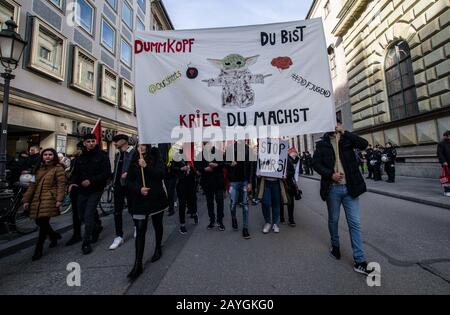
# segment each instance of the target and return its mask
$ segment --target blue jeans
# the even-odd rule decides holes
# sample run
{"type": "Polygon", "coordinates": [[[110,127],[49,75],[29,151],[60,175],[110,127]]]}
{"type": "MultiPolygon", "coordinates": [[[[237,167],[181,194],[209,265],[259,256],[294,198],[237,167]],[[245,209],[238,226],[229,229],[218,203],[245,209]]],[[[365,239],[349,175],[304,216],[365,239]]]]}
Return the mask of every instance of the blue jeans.
{"type": "Polygon", "coordinates": [[[265,220],[266,223],[271,224],[280,224],[280,207],[281,197],[280,184],[279,180],[274,181],[270,181],[266,179],[264,182],[264,190],[262,202],[262,209],[265,220]]]}
{"type": "Polygon", "coordinates": [[[249,213],[247,188],[248,184],[247,180],[242,182],[232,182],[230,183],[231,189],[230,195],[231,199],[230,209],[232,218],[236,218],[236,208],[239,201],[239,195],[242,194],[243,212],[243,226],[244,228],[248,228],[248,221],[249,213]]]}
{"type": "Polygon", "coordinates": [[[328,225],[331,238],[331,244],[339,248],[338,222],[339,224],[340,207],[342,203],[346,216],[348,226],[351,240],[351,244],[353,252],[353,257],[356,263],[360,263],[365,261],[362,242],[360,227],[359,198],[352,198],[348,193],[346,185],[332,185],[326,201],[328,209],[328,225]]]}

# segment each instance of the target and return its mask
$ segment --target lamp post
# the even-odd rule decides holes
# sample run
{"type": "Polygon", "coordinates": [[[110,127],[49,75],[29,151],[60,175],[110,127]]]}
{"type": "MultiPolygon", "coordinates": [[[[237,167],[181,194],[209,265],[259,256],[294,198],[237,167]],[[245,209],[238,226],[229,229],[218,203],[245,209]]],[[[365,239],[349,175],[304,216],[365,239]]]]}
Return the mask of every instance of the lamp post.
{"type": "Polygon", "coordinates": [[[8,112],[10,81],[16,77],[11,72],[16,69],[23,54],[24,49],[27,44],[27,41],[23,40],[20,35],[14,30],[17,28],[17,24],[11,19],[4,24],[8,27],[0,32],[0,61],[6,71],[0,75],[4,80],[3,103],[0,140],[0,187],[7,187],[6,176],[7,150],[7,134],[8,112]]]}

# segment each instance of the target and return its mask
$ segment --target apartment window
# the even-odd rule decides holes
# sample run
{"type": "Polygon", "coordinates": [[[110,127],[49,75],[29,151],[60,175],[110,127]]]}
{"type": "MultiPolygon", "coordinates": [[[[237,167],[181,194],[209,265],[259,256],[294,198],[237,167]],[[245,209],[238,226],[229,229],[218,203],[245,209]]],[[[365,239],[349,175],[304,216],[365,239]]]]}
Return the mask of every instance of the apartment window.
{"type": "Polygon", "coordinates": [[[328,53],[330,70],[332,78],[335,78],[337,75],[336,67],[335,52],[334,48],[331,44],[328,48],[328,53]]]}
{"type": "Polygon", "coordinates": [[[121,43],[121,61],[130,67],[132,66],[132,49],[131,45],[122,38],[121,43]]]}
{"type": "Polygon", "coordinates": [[[324,16],[325,18],[329,15],[330,11],[330,2],[331,1],[327,0],[324,7],[324,16]]]}
{"type": "Polygon", "coordinates": [[[125,1],[123,1],[122,8],[122,20],[126,25],[132,29],[133,27],[133,12],[129,4],[125,1]]]}
{"type": "Polygon", "coordinates": [[[401,119],[415,115],[419,113],[418,108],[415,84],[409,45],[405,41],[401,40],[393,44],[388,50],[385,62],[385,74],[389,104],[391,119],[392,121],[401,119]]]}
{"type": "Polygon", "coordinates": [[[91,35],[93,34],[94,26],[94,15],[95,10],[93,6],[86,0],[77,0],[77,4],[76,13],[79,25],[80,26],[91,35]]]}
{"type": "Polygon", "coordinates": [[[134,112],[134,88],[132,84],[123,79],[122,78],[121,89],[121,101],[120,108],[125,110],[131,113],[134,112]]]}
{"type": "Polygon", "coordinates": [[[116,33],[116,32],[112,26],[107,22],[103,18],[102,23],[102,34],[101,41],[104,46],[110,51],[115,54],[116,33]]]}
{"type": "Polygon", "coordinates": [[[51,3],[61,10],[63,9],[63,0],[49,0],[51,3]]]}
{"type": "Polygon", "coordinates": [[[113,105],[118,105],[118,76],[111,70],[104,65],[102,65],[101,88],[100,96],[99,97],[100,99],[113,105]]]}
{"type": "Polygon", "coordinates": [[[107,3],[115,10],[117,10],[117,0],[106,0],[107,3]]]}
{"type": "Polygon", "coordinates": [[[75,46],[73,52],[73,61],[72,82],[71,86],[78,89],[91,95],[95,95],[96,91],[96,60],[89,54],[77,46],[75,46]]]}
{"type": "Polygon", "coordinates": [[[152,26],[153,30],[162,30],[163,28],[162,29],[162,24],[161,24],[156,16],[156,15],[153,14],[152,19],[153,24],[152,26]]]}
{"type": "Polygon", "coordinates": [[[146,6],[145,1],[147,0],[137,0],[137,2],[139,6],[145,14],[146,11],[146,6]]]}
{"type": "Polygon", "coordinates": [[[145,31],[145,26],[143,22],[139,19],[137,19],[136,22],[136,30],[139,31],[145,31]]]}
{"type": "Polygon", "coordinates": [[[31,51],[29,63],[29,67],[44,74],[60,81],[64,81],[65,74],[66,54],[66,38],[51,27],[35,16],[33,20],[32,38],[31,45],[31,51]]]}
{"type": "Polygon", "coordinates": [[[20,7],[16,2],[7,0],[0,0],[0,30],[6,29],[7,28],[5,24],[5,22],[11,19],[11,17],[13,18],[15,22],[19,25],[19,18],[20,14],[19,13],[20,7]]]}

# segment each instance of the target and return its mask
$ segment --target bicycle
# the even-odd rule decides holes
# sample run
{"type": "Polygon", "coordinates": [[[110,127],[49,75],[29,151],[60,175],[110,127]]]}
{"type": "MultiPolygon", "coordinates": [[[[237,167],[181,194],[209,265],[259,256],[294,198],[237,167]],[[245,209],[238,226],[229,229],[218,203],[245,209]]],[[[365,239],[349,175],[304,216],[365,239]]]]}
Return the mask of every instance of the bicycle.
{"type": "Polygon", "coordinates": [[[7,233],[14,231],[20,234],[25,235],[33,232],[37,230],[38,228],[34,220],[29,217],[29,212],[23,208],[22,199],[26,188],[18,183],[13,185],[17,191],[6,189],[0,192],[0,223],[4,225],[6,228],[7,233]]]}
{"type": "Polygon", "coordinates": [[[72,204],[70,196],[71,195],[67,192],[64,197],[64,199],[61,205],[60,210],[60,214],[63,215],[71,212],[72,210],[72,204]]]}
{"type": "Polygon", "coordinates": [[[106,216],[112,214],[114,211],[114,184],[110,184],[105,187],[105,188],[103,192],[99,204],[98,202],[97,210],[98,208],[102,212],[102,216],[106,216]]]}

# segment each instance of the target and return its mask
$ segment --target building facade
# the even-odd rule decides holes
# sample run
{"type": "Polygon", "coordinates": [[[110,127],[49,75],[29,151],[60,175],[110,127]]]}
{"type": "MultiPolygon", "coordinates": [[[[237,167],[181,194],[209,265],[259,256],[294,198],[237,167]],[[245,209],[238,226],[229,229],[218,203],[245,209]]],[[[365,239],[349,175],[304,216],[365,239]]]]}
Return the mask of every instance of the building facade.
{"type": "MultiPolygon", "coordinates": [[[[135,81],[133,47],[135,31],[158,29],[174,29],[161,1],[139,0],[0,0],[0,27],[4,28],[4,22],[12,16],[19,26],[17,31],[29,42],[22,60],[15,72],[16,78],[11,81],[11,90],[8,120],[8,154],[13,155],[25,150],[32,144],[39,144],[42,148],[53,147],[62,153],[71,154],[80,138],[83,134],[90,132],[98,118],[102,118],[103,134],[103,148],[113,153],[111,141],[114,134],[123,133],[133,136],[137,136],[134,90],[135,81]]],[[[3,81],[2,86],[1,97],[3,97],[3,81]]]]}
{"type": "Polygon", "coordinates": [[[438,178],[440,170],[436,155],[436,144],[441,138],[444,131],[450,129],[450,4],[448,0],[357,0],[337,1],[329,0],[339,5],[336,9],[336,23],[333,28],[332,35],[341,40],[345,55],[353,130],[374,145],[379,144],[383,146],[389,141],[398,146],[397,173],[401,175],[438,178]]]}
{"type": "MultiPolygon", "coordinates": [[[[334,36],[332,32],[337,22],[337,13],[345,0],[315,0],[312,4],[308,13],[306,19],[322,18],[326,41],[327,50],[330,68],[330,73],[332,80],[336,112],[336,116],[340,118],[344,125],[348,130],[352,130],[352,118],[348,84],[345,54],[342,38],[334,36]]],[[[322,134],[310,134],[306,135],[300,135],[292,139],[290,144],[297,147],[300,152],[308,151],[312,153],[315,147],[315,143],[319,140],[322,134]]]]}

